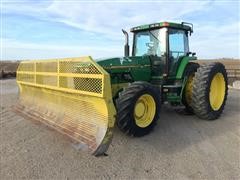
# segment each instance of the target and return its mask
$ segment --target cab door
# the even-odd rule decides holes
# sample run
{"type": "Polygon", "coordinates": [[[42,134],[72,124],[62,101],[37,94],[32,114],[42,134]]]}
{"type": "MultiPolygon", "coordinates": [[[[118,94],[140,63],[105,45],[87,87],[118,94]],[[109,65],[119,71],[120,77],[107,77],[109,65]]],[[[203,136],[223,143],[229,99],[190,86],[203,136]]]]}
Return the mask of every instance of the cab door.
{"type": "Polygon", "coordinates": [[[169,77],[175,77],[176,75],[177,70],[184,56],[186,56],[189,51],[188,38],[188,32],[183,30],[177,29],[169,29],[168,34],[168,44],[169,52],[168,57],[169,77]]]}

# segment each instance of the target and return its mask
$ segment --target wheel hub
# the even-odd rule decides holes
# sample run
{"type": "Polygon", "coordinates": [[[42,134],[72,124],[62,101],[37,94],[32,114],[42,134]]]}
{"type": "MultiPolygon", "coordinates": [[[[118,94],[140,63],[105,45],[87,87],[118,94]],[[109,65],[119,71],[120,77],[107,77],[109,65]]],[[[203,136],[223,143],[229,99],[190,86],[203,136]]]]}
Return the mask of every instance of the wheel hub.
{"type": "Polygon", "coordinates": [[[144,103],[142,102],[138,102],[136,105],[135,109],[135,113],[136,117],[140,118],[141,117],[144,115],[146,107],[144,103]]]}
{"type": "Polygon", "coordinates": [[[209,98],[210,104],[212,108],[212,109],[216,111],[220,109],[224,100],[225,95],[225,91],[226,87],[224,78],[222,73],[217,73],[213,78],[211,82],[210,89],[209,98]]]}
{"type": "Polygon", "coordinates": [[[137,101],[134,108],[134,117],[135,121],[138,126],[143,128],[149,126],[153,120],[155,115],[156,109],[156,105],[154,100],[152,96],[148,94],[143,94],[145,95],[140,96],[137,101]]]}

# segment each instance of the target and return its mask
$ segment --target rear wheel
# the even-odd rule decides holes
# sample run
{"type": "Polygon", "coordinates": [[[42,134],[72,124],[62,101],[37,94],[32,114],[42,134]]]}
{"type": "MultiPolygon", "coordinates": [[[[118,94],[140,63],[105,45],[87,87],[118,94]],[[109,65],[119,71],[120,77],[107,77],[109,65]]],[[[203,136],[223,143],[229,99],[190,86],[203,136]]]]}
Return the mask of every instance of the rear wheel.
{"type": "Polygon", "coordinates": [[[129,135],[138,136],[143,136],[151,132],[156,124],[157,119],[158,121],[160,110],[160,91],[156,88],[150,84],[146,82],[134,82],[128,87],[123,90],[119,95],[118,99],[116,100],[117,114],[117,125],[121,131],[125,132],[129,135]]]}
{"type": "Polygon", "coordinates": [[[224,108],[227,97],[228,91],[228,83],[227,74],[224,65],[220,63],[211,63],[213,64],[204,65],[200,67],[197,71],[193,82],[193,86],[192,105],[194,112],[197,116],[203,119],[210,120],[214,120],[218,118],[222,113],[224,108]]]}
{"type": "Polygon", "coordinates": [[[192,98],[193,82],[194,77],[197,70],[199,68],[199,64],[190,62],[186,67],[184,74],[184,78],[186,78],[186,83],[183,91],[182,100],[183,105],[184,105],[187,112],[192,114],[193,112],[193,110],[191,106],[192,98]]]}

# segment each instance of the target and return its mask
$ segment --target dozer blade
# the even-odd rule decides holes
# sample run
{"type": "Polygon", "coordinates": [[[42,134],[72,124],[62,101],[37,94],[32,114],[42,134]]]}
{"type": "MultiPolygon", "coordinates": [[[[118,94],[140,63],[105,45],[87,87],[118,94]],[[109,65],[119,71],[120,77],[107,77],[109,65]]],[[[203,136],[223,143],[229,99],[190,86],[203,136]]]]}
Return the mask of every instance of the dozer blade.
{"type": "Polygon", "coordinates": [[[20,95],[18,104],[14,106],[14,110],[25,116],[38,120],[59,131],[71,137],[77,144],[80,149],[84,149],[97,156],[104,154],[107,150],[112,138],[112,131],[115,120],[115,108],[112,99],[110,79],[109,74],[90,57],[83,57],[79,58],[46,60],[38,61],[29,61],[21,62],[17,71],[17,81],[19,88],[20,95]]]}

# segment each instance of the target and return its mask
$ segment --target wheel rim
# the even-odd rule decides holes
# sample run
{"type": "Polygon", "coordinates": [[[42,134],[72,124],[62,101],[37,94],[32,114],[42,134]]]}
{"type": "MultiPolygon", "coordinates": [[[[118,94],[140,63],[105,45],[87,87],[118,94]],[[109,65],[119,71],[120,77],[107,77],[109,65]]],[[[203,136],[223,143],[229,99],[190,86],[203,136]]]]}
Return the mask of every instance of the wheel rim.
{"type": "Polygon", "coordinates": [[[224,77],[222,73],[217,73],[213,78],[211,82],[210,88],[210,92],[209,96],[210,104],[212,108],[212,109],[216,111],[220,109],[224,100],[225,94],[226,84],[225,86],[225,81],[224,77]]]}
{"type": "Polygon", "coordinates": [[[188,77],[185,89],[185,98],[188,105],[190,105],[190,104],[192,100],[192,96],[193,82],[194,74],[193,74],[188,77]]]}
{"type": "Polygon", "coordinates": [[[140,96],[137,101],[134,108],[134,118],[137,125],[138,126],[143,128],[149,126],[153,120],[156,112],[156,104],[154,99],[151,95],[147,94],[143,94],[145,95],[140,96]]]}

